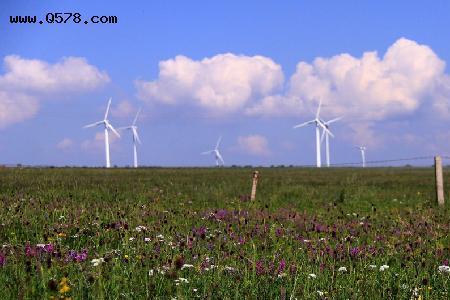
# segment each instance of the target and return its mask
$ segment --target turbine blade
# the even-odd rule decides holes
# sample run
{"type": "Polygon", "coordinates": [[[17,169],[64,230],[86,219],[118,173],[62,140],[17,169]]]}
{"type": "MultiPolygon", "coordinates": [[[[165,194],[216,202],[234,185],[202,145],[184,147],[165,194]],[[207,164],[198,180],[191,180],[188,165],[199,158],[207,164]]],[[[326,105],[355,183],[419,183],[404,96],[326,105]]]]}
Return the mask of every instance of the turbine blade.
{"type": "Polygon", "coordinates": [[[134,127],[132,127],[133,135],[136,141],[140,144],[142,144],[140,139],[136,128],[134,127]]]}
{"type": "Polygon", "coordinates": [[[324,139],[326,132],[325,130],[322,130],[322,133],[320,141],[322,143],[324,139]]]}
{"type": "Polygon", "coordinates": [[[222,136],[220,136],[216,144],[215,150],[216,149],[217,150],[221,142],[222,136]]]}
{"type": "Polygon", "coordinates": [[[333,119],[327,122],[324,123],[327,125],[328,125],[337,121],[341,120],[342,118],[343,117],[340,117],[333,119]]]}
{"type": "Polygon", "coordinates": [[[107,111],[106,109],[104,120],[106,120],[108,116],[111,103],[112,99],[113,98],[109,98],[108,104],[107,107],[107,111]]]}
{"type": "Polygon", "coordinates": [[[320,99],[318,108],[316,114],[316,119],[319,119],[320,112],[322,103],[322,99],[320,99]]]}
{"type": "Polygon", "coordinates": [[[219,159],[222,163],[223,166],[225,164],[222,156],[221,155],[219,151],[216,151],[216,154],[219,159]]]}
{"type": "Polygon", "coordinates": [[[293,127],[294,129],[302,127],[315,122],[315,120],[310,120],[312,121],[309,121],[296,125],[293,127]]]}
{"type": "Polygon", "coordinates": [[[214,152],[214,150],[209,150],[211,151],[206,151],[199,154],[204,155],[210,154],[214,152]]]}
{"type": "Polygon", "coordinates": [[[120,138],[120,135],[108,121],[107,124],[107,128],[111,130],[116,136],[120,138]]]}
{"type": "Polygon", "coordinates": [[[139,115],[142,109],[140,107],[139,110],[138,110],[132,124],[133,127],[135,125],[139,115]]]}
{"type": "Polygon", "coordinates": [[[332,137],[334,138],[334,136],[323,123],[319,120],[318,119],[317,124],[321,127],[322,127],[323,130],[332,137]]]}
{"type": "Polygon", "coordinates": [[[118,131],[130,129],[133,128],[131,126],[127,126],[125,127],[121,127],[117,128],[118,131]]]}
{"type": "Polygon", "coordinates": [[[103,123],[103,121],[99,121],[97,122],[83,126],[83,128],[88,128],[97,126],[103,123]]]}

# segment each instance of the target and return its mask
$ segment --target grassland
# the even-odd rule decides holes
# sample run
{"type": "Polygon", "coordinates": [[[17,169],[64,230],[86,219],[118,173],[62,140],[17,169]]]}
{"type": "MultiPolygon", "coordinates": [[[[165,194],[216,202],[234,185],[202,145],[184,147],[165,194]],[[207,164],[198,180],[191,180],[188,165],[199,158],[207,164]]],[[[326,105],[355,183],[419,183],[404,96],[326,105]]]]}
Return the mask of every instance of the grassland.
{"type": "MultiPolygon", "coordinates": [[[[262,168],[256,202],[249,201],[252,170],[243,168],[217,169],[0,169],[0,243],[0,286],[3,299],[172,299],[420,299],[450,299],[450,272],[447,266],[450,258],[450,210],[448,206],[450,185],[446,185],[447,207],[439,208],[435,205],[433,169],[429,168],[327,169],[262,168]]],[[[450,183],[450,173],[445,169],[443,178],[450,183]]]]}

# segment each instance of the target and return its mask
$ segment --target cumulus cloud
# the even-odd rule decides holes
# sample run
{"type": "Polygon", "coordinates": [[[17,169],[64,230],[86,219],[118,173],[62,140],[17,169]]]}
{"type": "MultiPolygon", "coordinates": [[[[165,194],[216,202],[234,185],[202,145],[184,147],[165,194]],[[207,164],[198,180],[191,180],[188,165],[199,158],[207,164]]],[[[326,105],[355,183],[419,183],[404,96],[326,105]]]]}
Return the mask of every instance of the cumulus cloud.
{"type": "Polygon", "coordinates": [[[56,147],[61,150],[65,150],[71,148],[74,144],[74,142],[69,138],[64,138],[64,139],[57,143],[56,147]]]}
{"type": "Polygon", "coordinates": [[[159,77],[154,81],[137,81],[136,85],[140,99],[153,103],[161,103],[173,105],[178,104],[192,104],[213,112],[231,112],[240,110],[253,99],[271,94],[283,85],[283,73],[281,67],[270,59],[262,56],[246,56],[227,53],[197,61],[181,55],[159,63],[159,77]]]}
{"type": "Polygon", "coordinates": [[[110,80],[106,72],[98,70],[96,67],[89,64],[86,59],[78,57],[70,57],[64,58],[59,62],[51,64],[41,60],[31,59],[26,59],[16,55],[11,55],[4,58],[5,73],[0,76],[0,128],[31,118],[38,112],[40,103],[42,100],[53,97],[58,93],[77,92],[84,92],[93,90],[105,84],[110,80]]]}
{"type": "Polygon", "coordinates": [[[251,155],[262,156],[266,156],[270,155],[271,151],[270,151],[267,138],[261,135],[249,135],[247,136],[239,136],[237,142],[237,147],[240,151],[251,155]]]}
{"type": "Polygon", "coordinates": [[[122,118],[126,118],[130,117],[135,116],[136,112],[136,110],[132,103],[126,100],[122,101],[116,106],[111,107],[111,114],[113,117],[122,118]]]}
{"type": "MultiPolygon", "coordinates": [[[[81,146],[82,149],[86,151],[92,151],[96,152],[99,151],[104,151],[105,147],[105,136],[103,131],[101,132],[97,132],[94,137],[93,139],[89,139],[82,141],[81,146]]],[[[110,146],[115,143],[116,143],[119,138],[115,135],[115,134],[111,133],[108,136],[108,138],[110,146]]]]}
{"type": "Polygon", "coordinates": [[[368,122],[384,119],[395,115],[411,113],[418,109],[436,90],[436,86],[441,82],[441,91],[450,86],[443,83],[445,64],[428,46],[419,44],[411,40],[401,38],[391,45],[382,58],[375,52],[366,52],[359,58],[346,54],[337,55],[330,58],[317,58],[312,63],[300,62],[290,80],[286,92],[281,95],[265,97],[257,104],[245,110],[249,115],[296,115],[309,113],[317,107],[321,98],[324,104],[323,111],[324,115],[344,115],[356,120],[368,122]]]}
{"type": "Polygon", "coordinates": [[[39,108],[39,103],[37,99],[24,93],[18,92],[9,92],[0,90],[0,128],[3,128],[11,124],[23,121],[32,117],[36,114],[39,108]]]}

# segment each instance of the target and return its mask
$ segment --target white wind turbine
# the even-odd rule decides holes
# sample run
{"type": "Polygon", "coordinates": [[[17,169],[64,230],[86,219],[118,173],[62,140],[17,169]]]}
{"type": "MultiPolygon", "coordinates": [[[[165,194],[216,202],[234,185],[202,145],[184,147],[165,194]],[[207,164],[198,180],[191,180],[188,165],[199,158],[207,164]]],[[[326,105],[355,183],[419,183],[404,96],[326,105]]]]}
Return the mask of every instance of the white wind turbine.
{"type": "Polygon", "coordinates": [[[128,129],[132,131],[133,140],[134,160],[134,168],[136,168],[138,167],[137,156],[137,143],[141,144],[141,140],[140,139],[137,131],[138,127],[135,125],[139,115],[141,111],[141,109],[139,109],[136,115],[132,124],[132,125],[125,127],[118,128],[119,130],[123,130],[128,129]]]}
{"type": "Polygon", "coordinates": [[[329,137],[331,132],[330,129],[330,124],[331,124],[343,118],[341,117],[340,117],[327,121],[325,121],[321,120],[323,124],[328,130],[328,132],[324,131],[322,132],[321,143],[325,137],[326,156],[326,159],[327,167],[330,167],[330,160],[329,141],[329,137]]]}
{"type": "Polygon", "coordinates": [[[362,159],[362,167],[365,167],[366,165],[365,157],[365,153],[366,147],[364,146],[354,146],[360,150],[362,159]]]}
{"type": "Polygon", "coordinates": [[[334,136],[321,121],[320,118],[321,101],[320,100],[319,105],[316,114],[315,119],[309,121],[301,124],[299,124],[293,127],[294,129],[302,127],[311,124],[315,124],[316,128],[316,164],[319,169],[321,166],[321,156],[320,135],[320,128],[321,128],[326,132],[333,137],[335,137],[334,136]]]}
{"type": "Polygon", "coordinates": [[[100,121],[84,126],[84,128],[94,127],[99,125],[103,125],[104,127],[105,141],[105,147],[106,163],[106,167],[110,169],[110,161],[109,140],[109,130],[111,130],[118,137],[120,137],[120,135],[113,127],[110,123],[108,119],[108,115],[111,103],[112,98],[110,98],[108,102],[107,109],[105,113],[104,118],[102,121],[100,121]]]}
{"type": "Polygon", "coordinates": [[[217,142],[216,147],[212,150],[207,151],[200,153],[203,155],[211,154],[213,153],[215,157],[216,162],[216,166],[219,166],[219,162],[221,162],[221,165],[224,166],[224,161],[219,151],[219,147],[222,137],[219,137],[218,141],[217,142]]]}

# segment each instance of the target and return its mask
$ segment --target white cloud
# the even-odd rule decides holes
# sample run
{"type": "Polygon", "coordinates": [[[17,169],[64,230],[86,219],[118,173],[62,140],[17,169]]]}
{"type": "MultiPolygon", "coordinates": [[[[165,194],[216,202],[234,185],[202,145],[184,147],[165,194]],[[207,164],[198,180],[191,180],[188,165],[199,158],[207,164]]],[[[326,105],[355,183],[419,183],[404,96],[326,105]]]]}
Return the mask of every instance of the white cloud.
{"type": "Polygon", "coordinates": [[[366,122],[384,119],[395,115],[411,113],[418,109],[435,91],[436,85],[443,80],[445,64],[429,47],[401,37],[387,51],[383,57],[379,57],[377,52],[365,52],[360,59],[347,54],[342,54],[327,58],[316,58],[312,64],[304,62],[298,63],[296,71],[292,76],[285,94],[263,98],[259,103],[247,109],[247,113],[253,115],[305,115],[315,110],[320,98],[324,103],[323,114],[332,116],[343,115],[355,121],[362,121],[366,122]]]}
{"type": "Polygon", "coordinates": [[[0,88],[25,91],[30,91],[46,93],[73,91],[86,91],[94,89],[110,80],[106,72],[98,70],[97,68],[89,64],[85,58],[79,57],[66,57],[53,65],[41,60],[31,59],[25,59],[15,55],[4,57],[4,62],[6,73],[0,77],[0,88]]]}
{"type": "Polygon", "coordinates": [[[74,142],[69,138],[64,138],[64,139],[57,143],[56,147],[61,150],[65,150],[71,148],[74,144],[74,142]]]}
{"type": "Polygon", "coordinates": [[[271,151],[270,151],[267,138],[261,135],[249,135],[247,136],[239,136],[237,142],[237,149],[242,152],[253,155],[260,156],[266,156],[270,155],[271,151]]]}
{"type": "Polygon", "coordinates": [[[23,121],[32,117],[37,113],[39,107],[39,103],[36,98],[23,93],[17,92],[9,92],[0,90],[0,128],[3,128],[9,125],[23,121]]]}
{"type": "MultiPolygon", "coordinates": [[[[99,151],[104,151],[105,147],[105,138],[103,130],[102,132],[97,132],[94,137],[93,139],[89,139],[82,141],[81,146],[82,149],[86,151],[92,151],[96,152],[99,151]]],[[[110,146],[115,143],[119,138],[113,133],[109,133],[108,137],[110,146]]]]}
{"type": "Polygon", "coordinates": [[[110,80],[106,72],[98,70],[95,66],[90,65],[84,58],[76,57],[70,57],[64,58],[59,62],[51,64],[41,60],[31,59],[25,59],[15,55],[4,57],[5,74],[0,75],[0,128],[31,118],[38,112],[40,104],[42,100],[54,97],[58,93],[76,93],[89,91],[97,88],[105,84],[110,80]]]}
{"type": "Polygon", "coordinates": [[[212,112],[233,112],[241,109],[254,98],[267,95],[279,89],[283,82],[283,73],[280,66],[267,57],[257,56],[252,57],[227,53],[204,59],[200,61],[196,61],[184,56],[179,56],[159,63],[159,78],[154,81],[136,81],[139,98],[148,102],[169,104],[173,105],[185,103],[193,104],[212,112]]]}
{"type": "Polygon", "coordinates": [[[121,118],[125,118],[134,117],[136,113],[136,109],[135,108],[132,104],[131,102],[124,100],[126,101],[122,101],[116,106],[111,107],[111,115],[114,117],[121,118]]]}

